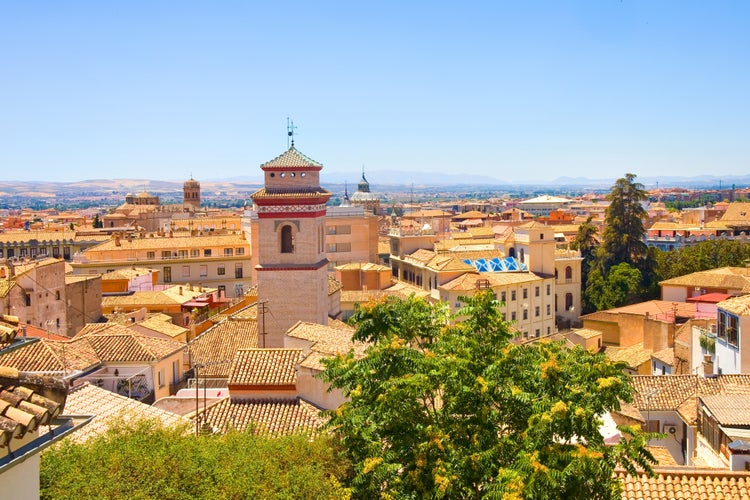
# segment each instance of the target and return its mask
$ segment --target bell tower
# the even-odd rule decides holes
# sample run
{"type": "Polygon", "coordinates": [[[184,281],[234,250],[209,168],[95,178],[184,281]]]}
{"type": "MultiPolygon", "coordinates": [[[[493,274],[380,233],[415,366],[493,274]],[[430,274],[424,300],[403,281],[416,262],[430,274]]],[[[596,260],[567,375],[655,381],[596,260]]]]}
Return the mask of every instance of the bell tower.
{"type": "Polygon", "coordinates": [[[261,165],[264,175],[264,187],[252,195],[257,215],[257,256],[255,270],[257,276],[258,298],[260,302],[266,301],[265,336],[259,334],[259,347],[277,348],[282,346],[285,332],[298,321],[328,324],[328,261],[326,257],[325,233],[326,204],[332,193],[320,187],[319,173],[323,166],[299,152],[292,143],[288,150],[272,160],[261,165]]]}
{"type": "Polygon", "coordinates": [[[200,209],[201,198],[200,195],[200,183],[191,177],[190,180],[184,182],[183,187],[183,208],[192,212],[200,209]]]}

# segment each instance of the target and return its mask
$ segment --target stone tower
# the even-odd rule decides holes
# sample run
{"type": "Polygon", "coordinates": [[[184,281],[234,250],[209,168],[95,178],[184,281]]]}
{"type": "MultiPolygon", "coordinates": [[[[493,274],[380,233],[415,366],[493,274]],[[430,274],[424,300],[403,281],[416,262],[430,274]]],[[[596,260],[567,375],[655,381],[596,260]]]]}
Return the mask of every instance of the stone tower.
{"type": "Polygon", "coordinates": [[[283,347],[284,333],[299,320],[327,325],[328,317],[328,261],[326,257],[325,233],[326,204],[332,193],[320,187],[319,175],[322,165],[312,160],[296,150],[293,144],[288,150],[273,160],[261,165],[264,175],[264,187],[252,195],[257,214],[257,264],[255,268],[258,288],[258,298],[266,312],[264,318],[266,336],[260,334],[263,326],[259,323],[259,347],[283,347]]]}
{"type": "Polygon", "coordinates": [[[189,211],[196,211],[200,209],[201,198],[200,193],[200,183],[192,178],[192,175],[190,180],[184,182],[183,189],[183,208],[189,211]]]}

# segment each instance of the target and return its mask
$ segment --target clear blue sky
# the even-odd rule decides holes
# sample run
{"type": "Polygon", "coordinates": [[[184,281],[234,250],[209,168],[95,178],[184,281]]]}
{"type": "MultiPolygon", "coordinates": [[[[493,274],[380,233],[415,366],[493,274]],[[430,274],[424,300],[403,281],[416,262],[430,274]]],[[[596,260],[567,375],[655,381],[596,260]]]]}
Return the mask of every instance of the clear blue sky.
{"type": "Polygon", "coordinates": [[[750,2],[641,0],[436,2],[376,1],[372,2],[128,1],[41,1],[7,0],[0,3],[0,180],[80,180],[96,178],[209,179],[247,175],[286,149],[286,116],[298,125],[296,146],[331,172],[352,171],[355,181],[364,163],[372,183],[379,169],[484,174],[512,181],[553,179],[560,176],[619,177],[629,171],[641,176],[750,174],[750,2]]]}

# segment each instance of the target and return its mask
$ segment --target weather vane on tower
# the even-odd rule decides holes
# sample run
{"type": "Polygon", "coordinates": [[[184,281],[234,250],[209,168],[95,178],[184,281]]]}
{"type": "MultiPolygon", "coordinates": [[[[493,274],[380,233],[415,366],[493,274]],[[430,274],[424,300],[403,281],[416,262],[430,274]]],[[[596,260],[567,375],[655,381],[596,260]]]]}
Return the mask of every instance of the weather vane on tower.
{"type": "Polygon", "coordinates": [[[294,147],[294,130],[297,128],[289,117],[287,117],[287,126],[288,142],[288,146],[289,148],[291,142],[291,147],[294,147]]]}

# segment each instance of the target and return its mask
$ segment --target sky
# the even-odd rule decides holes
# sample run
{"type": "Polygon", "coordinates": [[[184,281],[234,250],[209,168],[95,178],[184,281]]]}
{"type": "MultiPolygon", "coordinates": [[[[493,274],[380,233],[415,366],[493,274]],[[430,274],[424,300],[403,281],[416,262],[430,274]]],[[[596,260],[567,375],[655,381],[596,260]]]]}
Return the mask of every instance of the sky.
{"type": "Polygon", "coordinates": [[[550,181],[560,177],[615,178],[631,172],[639,176],[742,175],[750,172],[750,1],[645,0],[420,2],[416,1],[339,2],[163,1],[45,1],[7,0],[0,3],[0,180],[74,181],[105,178],[170,180],[231,178],[259,174],[259,165],[287,150],[287,116],[295,122],[295,147],[331,172],[351,172],[354,183],[364,167],[371,183],[377,183],[377,171],[487,175],[507,182],[550,181]]]}

